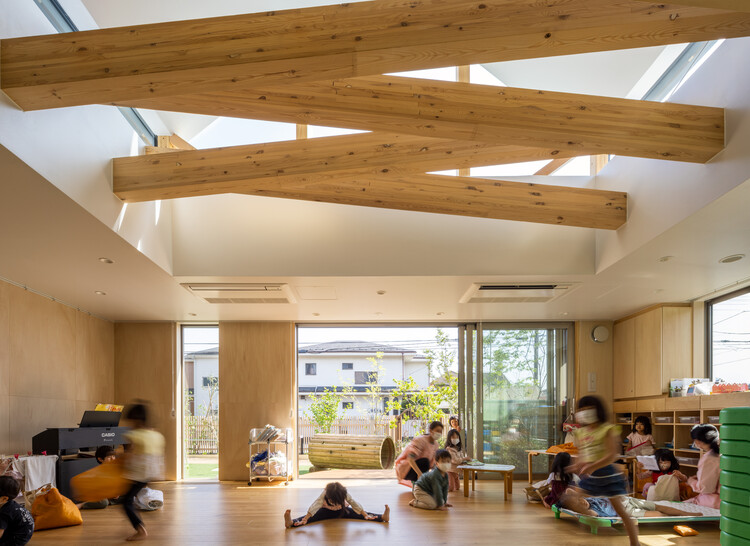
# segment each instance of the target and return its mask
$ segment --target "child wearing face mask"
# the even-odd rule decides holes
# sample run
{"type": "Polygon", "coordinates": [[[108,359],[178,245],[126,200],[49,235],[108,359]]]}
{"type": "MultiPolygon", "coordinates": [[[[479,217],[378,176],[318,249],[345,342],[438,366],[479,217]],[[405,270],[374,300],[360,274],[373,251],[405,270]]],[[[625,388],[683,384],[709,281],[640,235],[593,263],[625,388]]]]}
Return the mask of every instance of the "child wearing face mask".
{"type": "Polygon", "coordinates": [[[449,453],[451,458],[451,466],[448,472],[449,482],[449,491],[456,491],[460,489],[460,481],[457,466],[471,460],[462,449],[461,436],[459,430],[453,429],[449,429],[446,441],[446,449],[449,453]]]}
{"type": "Polygon", "coordinates": [[[654,455],[660,471],[646,471],[637,475],[639,479],[647,478],[651,480],[643,486],[643,495],[646,499],[652,501],[659,500],[680,501],[679,488],[679,482],[687,482],[687,477],[679,469],[679,463],[672,452],[666,449],[657,449],[654,455]],[[653,486],[664,476],[658,489],[665,490],[660,492],[653,486]],[[673,489],[668,498],[662,498],[669,489],[673,489]],[[673,480],[673,485],[667,486],[666,484],[668,479],[673,480]]]}
{"type": "Polygon", "coordinates": [[[413,507],[430,510],[444,510],[453,506],[447,502],[449,480],[448,473],[451,467],[451,456],[447,450],[441,449],[436,452],[435,458],[437,462],[436,467],[422,475],[415,483],[413,489],[414,498],[408,504],[413,507]]]}
{"type": "Polygon", "coordinates": [[[639,546],[637,525],[623,505],[623,499],[627,492],[626,481],[622,472],[612,464],[620,455],[620,428],[607,422],[607,414],[602,401],[597,396],[583,396],[578,403],[578,410],[575,415],[577,421],[581,426],[574,434],[574,442],[579,454],[576,461],[567,471],[580,475],[579,489],[589,496],[609,498],[615,513],[621,518],[629,537],[631,546],[639,546]]]}
{"type": "Polygon", "coordinates": [[[415,481],[434,466],[435,460],[435,454],[439,446],[438,442],[442,435],[443,431],[443,424],[439,421],[433,421],[428,428],[428,433],[413,438],[396,460],[394,465],[396,474],[400,483],[412,488],[415,481]]]}

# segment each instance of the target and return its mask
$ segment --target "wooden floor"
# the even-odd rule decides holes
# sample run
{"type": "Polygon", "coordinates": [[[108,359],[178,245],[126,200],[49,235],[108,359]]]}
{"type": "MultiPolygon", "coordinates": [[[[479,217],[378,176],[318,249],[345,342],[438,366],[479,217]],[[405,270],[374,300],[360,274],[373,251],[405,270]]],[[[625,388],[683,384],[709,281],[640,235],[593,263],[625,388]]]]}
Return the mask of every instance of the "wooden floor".
{"type": "MultiPolygon", "coordinates": [[[[372,479],[367,471],[360,471],[354,479],[341,479],[342,471],[317,473],[285,486],[248,485],[241,483],[161,483],[153,486],[164,491],[165,508],[155,512],[141,513],[150,535],[148,544],[178,545],[187,544],[311,544],[371,544],[380,546],[442,544],[463,545],[467,544],[570,545],[628,545],[627,538],[621,530],[603,529],[598,537],[590,534],[587,528],[570,519],[556,521],[551,512],[538,505],[527,504],[523,489],[527,484],[522,481],[515,481],[513,494],[504,504],[501,481],[481,480],[477,482],[477,491],[467,499],[462,492],[451,493],[449,501],[456,506],[447,513],[418,510],[409,507],[410,490],[391,479],[372,479]],[[329,521],[289,530],[284,529],[282,515],[286,508],[292,509],[293,515],[302,515],[326,483],[338,478],[368,511],[381,512],[385,503],[391,505],[391,522],[387,524],[353,521],[329,521]]],[[[30,544],[79,545],[125,544],[123,538],[132,532],[120,505],[103,510],[83,511],[83,526],[36,532],[30,544]]],[[[683,544],[694,546],[719,544],[718,523],[692,525],[701,535],[683,538],[673,533],[671,524],[644,525],[641,529],[641,543],[648,546],[683,544]]]]}

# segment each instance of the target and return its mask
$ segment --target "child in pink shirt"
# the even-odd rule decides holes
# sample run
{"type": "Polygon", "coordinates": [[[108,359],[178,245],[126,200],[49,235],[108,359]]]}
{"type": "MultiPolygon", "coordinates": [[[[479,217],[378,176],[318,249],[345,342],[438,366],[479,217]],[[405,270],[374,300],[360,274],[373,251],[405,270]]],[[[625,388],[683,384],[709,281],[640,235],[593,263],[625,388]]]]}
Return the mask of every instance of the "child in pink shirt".
{"type": "Polygon", "coordinates": [[[711,424],[698,424],[691,429],[691,436],[694,441],[694,445],[704,451],[698,463],[697,475],[688,479],[688,484],[699,495],[686,501],[693,504],[719,509],[720,505],[719,488],[720,464],[719,448],[720,440],[718,430],[711,424]]]}

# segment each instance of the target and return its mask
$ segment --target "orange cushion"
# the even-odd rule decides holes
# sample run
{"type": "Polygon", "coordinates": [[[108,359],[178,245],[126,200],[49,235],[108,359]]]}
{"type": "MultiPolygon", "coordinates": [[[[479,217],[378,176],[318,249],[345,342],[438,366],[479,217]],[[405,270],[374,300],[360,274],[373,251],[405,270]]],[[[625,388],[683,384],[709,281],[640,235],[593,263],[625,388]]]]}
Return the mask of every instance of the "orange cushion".
{"type": "Polygon", "coordinates": [[[699,535],[698,531],[697,531],[690,527],[683,525],[675,525],[673,528],[676,532],[682,536],[690,536],[699,535]]]}
{"type": "Polygon", "coordinates": [[[123,477],[123,468],[120,460],[116,459],[112,461],[107,461],[87,471],[73,477],[70,482],[76,501],[82,501],[93,502],[121,496],[127,493],[132,483],[123,477]]]}
{"type": "Polygon", "coordinates": [[[69,499],[61,495],[59,491],[55,488],[51,488],[46,493],[38,495],[34,501],[31,509],[31,513],[34,519],[35,530],[48,529],[82,524],[83,520],[79,508],[69,499]]]}

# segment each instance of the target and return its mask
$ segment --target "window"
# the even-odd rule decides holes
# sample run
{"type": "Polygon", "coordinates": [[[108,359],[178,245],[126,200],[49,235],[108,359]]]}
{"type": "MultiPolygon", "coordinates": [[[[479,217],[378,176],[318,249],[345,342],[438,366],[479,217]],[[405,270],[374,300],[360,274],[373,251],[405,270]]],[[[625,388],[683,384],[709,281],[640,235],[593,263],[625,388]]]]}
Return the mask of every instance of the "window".
{"type": "Polygon", "coordinates": [[[349,401],[346,401],[342,402],[342,409],[353,409],[353,402],[349,401]]]}
{"type": "Polygon", "coordinates": [[[356,371],[355,374],[355,384],[360,385],[376,383],[378,382],[378,373],[374,372],[356,371]]]}
{"type": "Polygon", "coordinates": [[[342,370],[353,370],[353,363],[342,363],[342,370]]]}
{"type": "Polygon", "coordinates": [[[203,387],[209,388],[210,387],[217,387],[218,385],[218,378],[215,376],[204,376],[202,379],[202,383],[203,387]]]}
{"type": "Polygon", "coordinates": [[[707,357],[708,371],[711,380],[715,381],[720,379],[727,383],[750,383],[750,287],[742,289],[706,302],[707,357]]]}
{"type": "Polygon", "coordinates": [[[316,363],[306,363],[305,366],[305,374],[308,375],[316,375],[316,363]]]}

